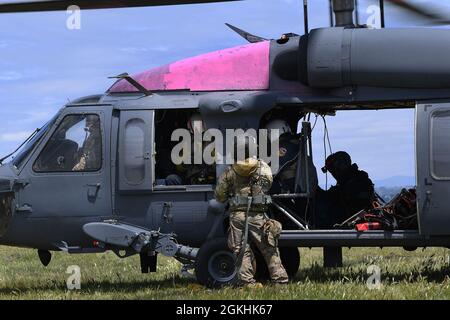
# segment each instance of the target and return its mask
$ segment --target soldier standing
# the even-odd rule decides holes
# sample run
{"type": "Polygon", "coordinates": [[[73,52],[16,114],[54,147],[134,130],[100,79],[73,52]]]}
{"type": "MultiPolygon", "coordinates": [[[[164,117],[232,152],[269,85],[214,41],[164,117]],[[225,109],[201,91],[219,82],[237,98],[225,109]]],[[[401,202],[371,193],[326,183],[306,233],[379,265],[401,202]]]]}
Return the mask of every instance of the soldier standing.
{"type": "Polygon", "coordinates": [[[254,267],[255,258],[250,246],[250,241],[256,245],[266,261],[272,281],[276,283],[284,284],[288,282],[288,276],[281,262],[279,251],[277,246],[281,228],[280,223],[267,217],[266,213],[271,199],[267,195],[272,183],[272,172],[269,166],[263,161],[250,156],[250,137],[245,137],[244,141],[235,138],[235,163],[220,176],[215,192],[216,199],[221,202],[229,201],[230,209],[230,225],[228,239],[228,245],[237,258],[238,278],[241,285],[256,285],[254,277],[255,272],[254,267]],[[238,147],[242,147],[245,151],[244,161],[237,161],[238,147]]]}

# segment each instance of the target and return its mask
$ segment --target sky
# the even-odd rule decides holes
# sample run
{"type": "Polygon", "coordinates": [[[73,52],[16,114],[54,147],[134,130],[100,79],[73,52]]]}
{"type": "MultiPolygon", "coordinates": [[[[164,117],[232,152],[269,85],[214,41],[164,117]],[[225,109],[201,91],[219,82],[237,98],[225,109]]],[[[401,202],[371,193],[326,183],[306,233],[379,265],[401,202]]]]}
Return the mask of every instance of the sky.
{"type": "MultiPolygon", "coordinates": [[[[252,33],[268,38],[277,38],[285,32],[303,33],[302,0],[248,0],[241,2],[87,11],[81,11],[81,29],[71,30],[65,25],[69,16],[66,12],[7,14],[0,14],[0,155],[5,155],[17,147],[35,128],[40,127],[67,102],[82,96],[105,92],[114,81],[107,78],[125,72],[130,74],[199,54],[244,44],[244,40],[227,28],[223,23],[228,22],[252,33]]],[[[414,176],[414,138],[413,134],[414,110],[396,110],[391,111],[377,111],[341,112],[336,116],[327,118],[328,127],[333,151],[344,150],[348,151],[361,168],[369,172],[374,180],[400,175],[414,176]]],[[[310,0],[310,28],[325,27],[329,26],[328,0],[310,0]]],[[[420,22],[407,20],[405,15],[397,9],[388,7],[386,11],[387,27],[409,26],[420,22]]],[[[323,124],[319,121],[314,131],[314,160],[319,169],[323,164],[323,124]]],[[[361,22],[365,22],[370,15],[366,11],[377,0],[359,0],[359,14],[361,22]]],[[[324,177],[319,170],[320,181],[324,182],[324,177]]],[[[438,5],[438,1],[428,1],[438,5]]]]}

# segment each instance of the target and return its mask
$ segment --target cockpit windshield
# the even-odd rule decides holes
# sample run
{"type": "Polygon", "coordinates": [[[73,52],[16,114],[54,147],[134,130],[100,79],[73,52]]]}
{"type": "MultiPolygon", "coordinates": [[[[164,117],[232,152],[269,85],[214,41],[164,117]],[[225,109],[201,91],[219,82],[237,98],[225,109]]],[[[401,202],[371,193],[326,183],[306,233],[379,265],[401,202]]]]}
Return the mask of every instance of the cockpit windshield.
{"type": "Polygon", "coordinates": [[[33,137],[32,139],[25,144],[14,158],[13,157],[12,163],[14,167],[18,168],[22,165],[23,161],[27,158],[31,151],[36,147],[38,143],[45,134],[52,126],[55,122],[59,115],[59,111],[56,115],[41,128],[39,130],[33,137]]]}

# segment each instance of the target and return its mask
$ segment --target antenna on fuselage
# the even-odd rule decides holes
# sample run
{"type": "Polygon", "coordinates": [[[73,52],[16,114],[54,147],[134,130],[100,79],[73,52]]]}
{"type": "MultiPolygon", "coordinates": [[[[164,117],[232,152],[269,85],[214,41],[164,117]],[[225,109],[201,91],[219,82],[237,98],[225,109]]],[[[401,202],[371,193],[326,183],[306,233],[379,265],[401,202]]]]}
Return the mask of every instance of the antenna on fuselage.
{"type": "Polygon", "coordinates": [[[306,36],[309,32],[308,11],[308,0],[303,0],[303,7],[304,25],[304,30],[306,36]]]}
{"type": "Polygon", "coordinates": [[[148,90],[142,85],[130,76],[129,75],[128,73],[123,73],[117,76],[108,77],[111,79],[116,79],[125,80],[137,89],[142,93],[147,96],[152,95],[152,92],[148,90]]]}
{"type": "Polygon", "coordinates": [[[268,39],[254,35],[246,31],[239,28],[228,23],[226,23],[224,24],[246,40],[251,43],[255,43],[260,42],[267,41],[268,39]]]}
{"type": "Polygon", "coordinates": [[[380,13],[381,17],[381,28],[385,28],[385,17],[384,4],[384,0],[379,0],[380,13]]]}

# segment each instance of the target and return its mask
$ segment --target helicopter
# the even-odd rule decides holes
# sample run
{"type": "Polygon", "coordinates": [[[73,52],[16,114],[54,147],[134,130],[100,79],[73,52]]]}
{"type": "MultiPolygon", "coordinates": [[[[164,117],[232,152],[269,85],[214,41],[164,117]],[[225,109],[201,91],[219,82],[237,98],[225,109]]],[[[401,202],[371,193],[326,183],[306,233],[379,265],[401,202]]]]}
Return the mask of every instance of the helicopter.
{"type": "MultiPolygon", "coordinates": [[[[96,253],[110,251],[123,258],[139,254],[142,273],[156,272],[159,253],[176,259],[183,263],[183,273],[193,269],[199,283],[213,287],[230,283],[236,278],[235,259],[226,242],[228,222],[225,205],[214,200],[214,187],[218,177],[226,168],[225,164],[214,164],[212,179],[193,183],[168,184],[164,170],[171,148],[171,132],[186,124],[192,115],[200,113],[206,127],[224,132],[228,129],[261,129],[270,119],[283,117],[293,129],[301,121],[301,155],[312,155],[310,114],[329,115],[345,110],[416,109],[416,176],[418,228],[414,230],[372,230],[364,232],[342,229],[310,229],[299,213],[286,208],[275,200],[299,198],[315,201],[313,187],[307,176],[313,169],[306,159],[299,156],[296,185],[301,186],[301,192],[273,194],[275,211],[290,222],[288,229],[284,228],[279,240],[282,261],[291,277],[297,273],[300,262],[299,247],[324,247],[325,265],[339,266],[342,262],[342,247],[450,247],[450,204],[447,196],[450,186],[448,143],[450,108],[450,30],[429,28],[399,29],[384,28],[384,0],[380,1],[382,29],[375,29],[355,23],[355,0],[333,0],[330,7],[332,26],[308,30],[308,2],[304,1],[304,36],[288,33],[275,40],[265,39],[230,25],[248,44],[205,54],[132,75],[124,73],[114,77],[116,81],[105,93],[80,98],[67,104],[49,121],[26,140],[14,158],[0,166],[0,245],[35,248],[43,265],[50,264],[52,251],[63,251],[72,254],[96,253]],[[87,156],[86,145],[92,153],[87,156]]],[[[155,1],[70,1],[50,0],[0,4],[0,13],[66,10],[69,5],[77,4],[81,9],[97,9],[216,2],[211,0],[155,1]]],[[[431,20],[435,24],[448,24],[446,19],[404,1],[389,2],[431,20]]],[[[262,278],[266,272],[264,266],[258,272],[262,278]]]]}

